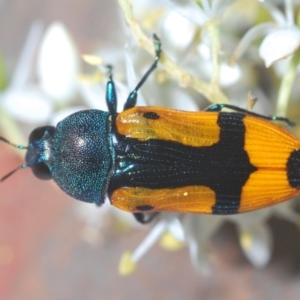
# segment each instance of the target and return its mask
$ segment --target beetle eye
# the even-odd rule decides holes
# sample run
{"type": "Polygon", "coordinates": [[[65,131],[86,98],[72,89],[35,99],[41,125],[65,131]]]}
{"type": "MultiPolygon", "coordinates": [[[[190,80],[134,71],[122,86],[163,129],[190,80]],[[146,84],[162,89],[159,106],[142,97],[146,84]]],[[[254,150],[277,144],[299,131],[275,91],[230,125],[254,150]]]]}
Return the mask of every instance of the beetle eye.
{"type": "Polygon", "coordinates": [[[47,180],[52,179],[52,175],[49,168],[47,164],[43,162],[40,163],[35,165],[31,167],[31,168],[33,172],[36,177],[42,180],[47,180]]]}
{"type": "Polygon", "coordinates": [[[34,141],[42,139],[46,131],[48,131],[50,134],[55,132],[55,127],[51,126],[42,126],[37,128],[32,131],[29,137],[29,143],[33,142],[34,141]]]}

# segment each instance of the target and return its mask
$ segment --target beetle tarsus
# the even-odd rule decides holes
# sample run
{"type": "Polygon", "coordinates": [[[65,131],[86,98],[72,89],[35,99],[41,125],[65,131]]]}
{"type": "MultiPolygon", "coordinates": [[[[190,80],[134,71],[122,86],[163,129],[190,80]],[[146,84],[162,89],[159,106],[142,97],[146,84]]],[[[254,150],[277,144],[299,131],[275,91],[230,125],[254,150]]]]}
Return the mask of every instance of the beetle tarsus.
{"type": "Polygon", "coordinates": [[[150,223],[158,216],[159,212],[156,212],[151,214],[137,213],[133,213],[134,216],[137,221],[142,224],[146,224],[150,223]]]}

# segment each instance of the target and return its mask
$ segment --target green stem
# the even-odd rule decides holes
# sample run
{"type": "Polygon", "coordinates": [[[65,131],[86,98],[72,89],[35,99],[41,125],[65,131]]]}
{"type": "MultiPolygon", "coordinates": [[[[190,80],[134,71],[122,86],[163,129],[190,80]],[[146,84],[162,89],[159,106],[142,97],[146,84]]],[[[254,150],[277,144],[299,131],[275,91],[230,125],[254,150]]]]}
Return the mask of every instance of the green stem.
{"type": "Polygon", "coordinates": [[[210,37],[211,43],[211,53],[212,69],[211,84],[217,86],[219,86],[220,66],[220,61],[219,57],[220,49],[220,40],[218,24],[217,20],[213,20],[207,24],[207,29],[210,37]]]}
{"type": "Polygon", "coordinates": [[[277,103],[276,114],[279,115],[279,114],[285,116],[287,113],[288,102],[291,94],[291,90],[294,82],[297,71],[297,66],[299,65],[300,59],[300,51],[298,50],[299,51],[295,52],[292,58],[281,82],[281,84],[279,90],[278,99],[277,103]]]}

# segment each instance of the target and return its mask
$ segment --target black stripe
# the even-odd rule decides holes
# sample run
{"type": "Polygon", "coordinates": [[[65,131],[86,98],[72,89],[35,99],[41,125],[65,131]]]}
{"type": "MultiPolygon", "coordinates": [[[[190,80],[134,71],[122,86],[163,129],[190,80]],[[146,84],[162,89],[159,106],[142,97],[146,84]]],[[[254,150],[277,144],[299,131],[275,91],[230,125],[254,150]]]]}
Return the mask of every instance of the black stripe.
{"type": "Polygon", "coordinates": [[[295,150],[291,153],[287,163],[287,175],[290,186],[294,188],[300,189],[300,153],[299,149],[297,150],[295,150]]]}
{"type": "Polygon", "coordinates": [[[244,143],[245,127],[243,122],[244,114],[236,113],[219,113],[218,124],[220,127],[220,138],[218,142],[208,147],[195,147],[183,145],[176,142],[152,139],[144,142],[118,135],[117,137],[118,142],[115,146],[116,168],[108,186],[108,194],[110,197],[114,190],[124,187],[142,187],[155,189],[170,188],[175,188],[194,185],[198,185],[207,186],[216,192],[216,203],[212,208],[213,214],[232,214],[238,212],[240,201],[242,188],[253,171],[257,170],[250,162],[248,156],[244,149],[244,143]]]}

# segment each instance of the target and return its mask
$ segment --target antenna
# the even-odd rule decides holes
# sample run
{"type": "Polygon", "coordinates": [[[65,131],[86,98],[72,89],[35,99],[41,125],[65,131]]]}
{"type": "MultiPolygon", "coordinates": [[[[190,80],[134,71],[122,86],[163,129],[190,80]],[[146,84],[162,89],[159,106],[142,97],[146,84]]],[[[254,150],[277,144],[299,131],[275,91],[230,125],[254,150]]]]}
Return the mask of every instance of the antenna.
{"type": "Polygon", "coordinates": [[[4,176],[0,179],[0,182],[3,182],[5,180],[13,174],[18,170],[23,169],[27,167],[27,164],[22,164],[22,165],[13,170],[4,176]]]}
{"type": "MultiPolygon", "coordinates": [[[[23,169],[29,166],[26,164],[22,164],[22,165],[13,170],[4,176],[0,179],[0,182],[2,182],[12,175],[13,174],[18,170],[23,169]]],[[[12,143],[6,139],[0,136],[0,140],[18,149],[23,150],[28,149],[28,147],[27,146],[17,145],[12,143]]]]}
{"type": "Polygon", "coordinates": [[[16,148],[21,150],[28,149],[28,148],[27,146],[17,145],[12,143],[6,139],[0,136],[0,140],[1,140],[6,143],[16,148]]]}

